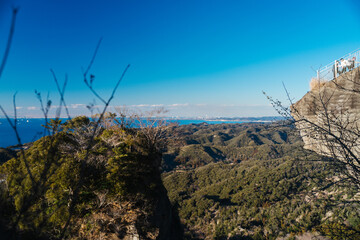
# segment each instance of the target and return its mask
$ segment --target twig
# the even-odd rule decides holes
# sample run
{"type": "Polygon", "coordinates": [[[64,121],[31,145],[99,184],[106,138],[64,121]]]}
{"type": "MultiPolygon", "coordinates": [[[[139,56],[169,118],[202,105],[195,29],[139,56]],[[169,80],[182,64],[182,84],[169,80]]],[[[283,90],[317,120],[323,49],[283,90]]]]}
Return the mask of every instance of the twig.
{"type": "Polygon", "coordinates": [[[60,99],[60,106],[57,115],[58,115],[57,118],[60,118],[61,111],[62,105],[64,106],[67,116],[70,121],[71,118],[68,109],[68,108],[65,102],[64,95],[67,84],[68,78],[66,74],[65,79],[62,89],[61,89],[55,73],[53,69],[50,69],[51,72],[57,87],[58,93],[59,91],[60,99]]]}
{"type": "Polygon", "coordinates": [[[83,73],[84,77],[86,77],[91,68],[96,57],[97,53],[102,41],[102,36],[99,40],[94,52],[94,53],[88,66],[85,72],[83,73]]]}
{"type": "MultiPolygon", "coordinates": [[[[93,79],[90,80],[90,84],[89,81],[87,79],[87,75],[89,72],[93,64],[96,57],[97,53],[102,41],[102,39],[101,37],[95,49],[94,53],[90,62],[87,68],[83,74],[84,81],[87,86],[93,93],[97,98],[105,104],[106,104],[106,101],[93,89],[92,84],[93,79]]],[[[93,75],[90,77],[93,78],[93,75]]]]}
{"type": "Polygon", "coordinates": [[[85,84],[97,98],[105,104],[104,108],[100,115],[99,119],[97,120],[90,138],[90,140],[86,149],[86,153],[84,158],[80,166],[80,173],[79,180],[74,191],[72,200],[69,207],[69,215],[67,220],[60,234],[60,239],[63,239],[71,221],[78,199],[78,196],[84,180],[85,163],[86,163],[90,155],[90,151],[93,146],[95,137],[97,130],[100,125],[101,121],[102,121],[108,107],[113,98],[120,83],[123,79],[127,71],[130,66],[130,64],[127,65],[113,89],[111,96],[110,96],[106,102],[93,88],[92,85],[93,78],[90,83],[87,80],[87,75],[90,70],[92,66],[98,50],[102,39],[100,39],[94,53],[92,58],[86,70],[83,75],[85,84]]]}
{"type": "MultiPolygon", "coordinates": [[[[10,118],[6,112],[0,104],[0,109],[9,123],[12,129],[13,129],[17,139],[17,141],[19,145],[22,146],[22,142],[18,131],[17,128],[17,119],[16,100],[16,92],[13,97],[14,113],[14,123],[12,123],[10,118]]],[[[37,186],[34,178],[32,174],[28,163],[26,157],[25,153],[23,148],[21,147],[20,150],[21,154],[23,158],[24,162],[27,172],[28,173],[33,187],[37,186]]]]}
{"type": "MultiPolygon", "coordinates": [[[[50,108],[51,103],[52,102],[48,100],[49,96],[47,96],[47,104],[45,108],[43,102],[41,95],[41,93],[36,90],[35,91],[36,96],[40,103],[41,111],[42,111],[44,116],[45,122],[44,136],[46,135],[46,131],[49,136],[50,134],[50,132],[48,128],[47,129],[48,123],[48,112],[50,108]]],[[[54,128],[53,131],[54,133],[54,128]]]]}
{"type": "Polygon", "coordinates": [[[16,16],[19,9],[20,8],[13,8],[12,17],[11,25],[9,34],[8,38],[7,43],[3,57],[0,67],[0,79],[1,77],[2,73],[5,67],[9,53],[12,42],[13,37],[15,28],[16,16]]]}

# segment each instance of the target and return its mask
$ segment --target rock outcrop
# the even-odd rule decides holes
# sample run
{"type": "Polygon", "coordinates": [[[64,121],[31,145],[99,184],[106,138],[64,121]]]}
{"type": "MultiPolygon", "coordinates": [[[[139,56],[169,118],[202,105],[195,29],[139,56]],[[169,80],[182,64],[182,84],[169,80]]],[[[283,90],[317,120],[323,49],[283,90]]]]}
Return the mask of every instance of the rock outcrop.
{"type": "Polygon", "coordinates": [[[335,156],[340,159],[351,152],[357,159],[360,155],[359,142],[360,124],[360,70],[357,68],[345,73],[331,81],[320,84],[307,93],[303,98],[291,106],[291,114],[296,121],[296,125],[299,130],[305,144],[304,148],[312,150],[322,155],[335,156]]]}

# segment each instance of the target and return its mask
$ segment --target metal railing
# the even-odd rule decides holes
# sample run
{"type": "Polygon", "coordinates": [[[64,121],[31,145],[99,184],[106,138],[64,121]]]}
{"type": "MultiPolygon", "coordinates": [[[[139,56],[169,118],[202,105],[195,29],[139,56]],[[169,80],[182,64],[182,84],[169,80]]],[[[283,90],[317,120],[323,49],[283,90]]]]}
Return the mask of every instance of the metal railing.
{"type": "Polygon", "coordinates": [[[330,81],[344,73],[360,66],[360,49],[359,49],[347,54],[346,55],[323,67],[317,71],[317,79],[320,80],[326,81],[330,81]],[[347,68],[343,69],[340,59],[343,59],[349,61],[355,59],[354,63],[354,67],[353,65],[352,68],[347,68]]]}

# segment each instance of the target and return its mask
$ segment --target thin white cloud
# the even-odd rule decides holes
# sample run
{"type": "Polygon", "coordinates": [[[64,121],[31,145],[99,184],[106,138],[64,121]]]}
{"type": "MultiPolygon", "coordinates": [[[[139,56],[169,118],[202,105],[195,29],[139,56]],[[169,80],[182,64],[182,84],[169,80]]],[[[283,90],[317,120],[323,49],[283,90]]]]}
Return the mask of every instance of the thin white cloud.
{"type": "Polygon", "coordinates": [[[148,104],[140,104],[136,105],[130,105],[130,107],[150,107],[150,105],[148,104]]]}
{"type": "Polygon", "coordinates": [[[38,108],[34,106],[29,106],[31,107],[27,107],[27,110],[37,110],[38,108]]]}
{"type": "Polygon", "coordinates": [[[70,107],[74,109],[81,108],[85,107],[87,105],[83,104],[71,104],[70,107]]]}
{"type": "Polygon", "coordinates": [[[128,107],[137,107],[141,108],[154,107],[181,107],[188,106],[191,104],[185,103],[186,104],[181,103],[178,103],[174,104],[167,104],[169,105],[165,104],[143,104],[131,105],[128,107]]]}
{"type": "Polygon", "coordinates": [[[222,104],[218,106],[222,107],[234,107],[237,105],[233,104],[222,104]]]}
{"type": "Polygon", "coordinates": [[[60,107],[59,105],[51,105],[52,110],[53,109],[56,109],[60,107]]]}
{"type": "Polygon", "coordinates": [[[177,104],[171,104],[167,106],[172,107],[181,107],[188,106],[191,104],[187,103],[183,103],[185,104],[179,103],[175,103],[177,104]]]}
{"type": "MultiPolygon", "coordinates": [[[[149,107],[168,107],[172,108],[177,107],[222,107],[231,108],[242,107],[240,108],[247,107],[267,107],[272,105],[270,104],[208,104],[202,103],[198,104],[182,103],[175,103],[173,104],[144,104],[130,105],[127,107],[151,108],[149,107]]],[[[126,107],[126,105],[123,106],[126,107]]]]}
{"type": "Polygon", "coordinates": [[[24,107],[18,106],[17,105],[16,109],[19,110],[23,108],[24,107]]]}

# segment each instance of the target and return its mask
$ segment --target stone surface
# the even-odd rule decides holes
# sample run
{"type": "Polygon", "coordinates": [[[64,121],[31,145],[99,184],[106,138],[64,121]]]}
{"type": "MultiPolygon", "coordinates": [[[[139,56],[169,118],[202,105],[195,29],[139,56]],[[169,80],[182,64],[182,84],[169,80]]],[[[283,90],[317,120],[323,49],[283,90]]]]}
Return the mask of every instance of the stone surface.
{"type": "Polygon", "coordinates": [[[291,114],[296,121],[296,125],[299,130],[304,142],[304,148],[312,150],[320,154],[325,155],[333,156],[334,154],[340,158],[342,158],[341,147],[336,139],[340,138],[358,158],[360,154],[359,130],[360,122],[360,70],[358,68],[346,73],[345,73],[333,80],[322,84],[305,94],[303,98],[291,106],[291,114]]]}

